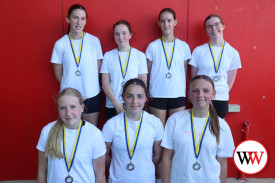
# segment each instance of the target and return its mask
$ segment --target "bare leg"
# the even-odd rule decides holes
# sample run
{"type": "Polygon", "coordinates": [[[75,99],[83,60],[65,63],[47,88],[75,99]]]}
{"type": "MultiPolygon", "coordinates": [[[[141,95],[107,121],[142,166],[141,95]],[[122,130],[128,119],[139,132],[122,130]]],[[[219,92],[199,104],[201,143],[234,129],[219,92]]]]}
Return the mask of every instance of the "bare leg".
{"type": "Polygon", "coordinates": [[[169,109],[168,111],[168,116],[169,114],[168,118],[169,117],[173,114],[177,112],[185,110],[185,106],[183,107],[182,107],[174,109],[169,109]]]}
{"type": "Polygon", "coordinates": [[[94,112],[96,113],[83,114],[82,116],[83,120],[84,120],[91,123],[92,124],[96,126],[97,126],[97,124],[99,116],[99,112],[94,112]]]}
{"type": "Polygon", "coordinates": [[[166,117],[167,110],[157,109],[153,107],[149,107],[149,109],[150,113],[154,115],[160,119],[163,125],[163,127],[164,125],[165,127],[166,117]]]}

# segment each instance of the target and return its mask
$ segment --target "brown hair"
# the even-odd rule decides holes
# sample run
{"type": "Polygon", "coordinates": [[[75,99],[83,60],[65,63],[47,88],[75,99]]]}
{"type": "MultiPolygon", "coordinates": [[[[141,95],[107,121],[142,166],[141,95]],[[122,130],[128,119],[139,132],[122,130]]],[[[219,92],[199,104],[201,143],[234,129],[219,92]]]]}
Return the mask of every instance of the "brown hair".
{"type": "MultiPolygon", "coordinates": [[[[54,159],[54,157],[60,158],[58,159],[64,158],[64,156],[61,151],[61,144],[63,132],[63,122],[59,117],[56,122],[52,127],[48,135],[48,137],[46,145],[45,152],[46,157],[49,155],[51,159],[54,159]]],[[[71,88],[66,88],[59,93],[57,97],[57,103],[61,97],[67,95],[74,96],[78,98],[81,105],[83,104],[83,101],[82,96],[78,90],[71,88]]]]}
{"type": "MultiPolygon", "coordinates": [[[[209,107],[209,116],[210,114],[209,128],[210,132],[216,137],[216,141],[218,145],[220,141],[220,127],[219,122],[218,115],[212,104],[210,104],[209,107]]],[[[189,87],[191,91],[191,86],[194,81],[200,79],[202,79],[208,82],[212,85],[213,89],[214,92],[215,88],[213,80],[209,77],[205,75],[197,75],[191,79],[189,87]]]]}
{"type": "Polygon", "coordinates": [[[123,25],[127,26],[128,29],[131,34],[132,34],[132,31],[131,26],[129,22],[125,20],[120,20],[114,24],[113,27],[113,33],[115,28],[117,25],[123,25]]]}
{"type": "Polygon", "coordinates": [[[209,14],[211,15],[207,16],[204,22],[205,29],[206,27],[206,22],[210,19],[214,17],[218,18],[223,26],[224,24],[221,17],[219,15],[213,14],[209,14]]]}
{"type": "Polygon", "coordinates": [[[132,84],[137,85],[142,87],[144,91],[146,97],[148,98],[149,95],[148,95],[146,86],[144,82],[140,79],[136,78],[132,79],[131,79],[127,81],[123,87],[122,96],[124,95],[129,85],[130,86],[132,84]]]}
{"type": "Polygon", "coordinates": [[[170,8],[164,8],[164,9],[160,11],[159,16],[159,21],[162,13],[167,12],[171,13],[173,16],[174,20],[176,20],[176,14],[174,10],[170,8]]]}

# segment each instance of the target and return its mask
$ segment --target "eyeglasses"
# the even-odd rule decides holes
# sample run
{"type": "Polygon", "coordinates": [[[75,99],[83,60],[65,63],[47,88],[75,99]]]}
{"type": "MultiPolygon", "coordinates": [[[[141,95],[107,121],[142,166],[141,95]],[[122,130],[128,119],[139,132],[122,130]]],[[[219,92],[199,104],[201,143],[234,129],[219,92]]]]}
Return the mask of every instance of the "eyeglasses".
{"type": "Polygon", "coordinates": [[[215,28],[220,27],[218,26],[222,23],[221,22],[217,22],[212,25],[207,25],[206,28],[209,29],[215,28]]]}

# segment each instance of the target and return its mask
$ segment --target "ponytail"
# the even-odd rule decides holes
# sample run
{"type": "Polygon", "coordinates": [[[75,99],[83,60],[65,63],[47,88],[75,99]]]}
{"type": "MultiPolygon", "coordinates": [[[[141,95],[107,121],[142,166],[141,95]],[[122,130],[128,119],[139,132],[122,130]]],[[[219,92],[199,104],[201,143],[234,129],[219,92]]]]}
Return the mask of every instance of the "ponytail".
{"type": "Polygon", "coordinates": [[[216,137],[217,146],[219,144],[220,140],[220,128],[219,121],[217,113],[212,104],[210,104],[209,107],[210,119],[209,124],[209,128],[210,132],[216,137]]]}
{"type": "Polygon", "coordinates": [[[51,129],[49,133],[46,145],[45,152],[46,157],[49,155],[52,160],[56,157],[60,159],[63,158],[64,158],[64,156],[61,151],[61,142],[62,138],[63,122],[60,120],[62,119],[58,119],[51,129]]]}

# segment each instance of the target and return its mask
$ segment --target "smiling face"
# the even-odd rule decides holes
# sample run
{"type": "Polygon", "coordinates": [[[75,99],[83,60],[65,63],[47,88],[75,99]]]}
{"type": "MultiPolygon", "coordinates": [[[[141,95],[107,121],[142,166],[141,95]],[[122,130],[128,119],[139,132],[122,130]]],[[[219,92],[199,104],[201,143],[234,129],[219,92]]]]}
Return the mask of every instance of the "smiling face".
{"type": "Polygon", "coordinates": [[[67,95],[65,94],[58,99],[58,107],[59,117],[64,123],[67,128],[73,129],[77,129],[80,123],[81,117],[81,115],[84,109],[84,104],[80,104],[79,98],[78,98],[75,96],[71,95],[67,95]]]}
{"type": "Polygon", "coordinates": [[[129,28],[125,25],[123,24],[119,24],[114,27],[114,38],[119,48],[127,48],[129,45],[129,40],[131,39],[132,35],[130,32],[129,28]]]}
{"type": "Polygon", "coordinates": [[[177,20],[175,20],[173,14],[169,12],[165,11],[160,15],[158,24],[161,29],[163,36],[175,35],[174,34],[174,28],[177,24],[177,20]]]}
{"type": "Polygon", "coordinates": [[[66,18],[66,20],[70,25],[70,33],[73,34],[77,34],[82,33],[83,30],[86,24],[86,12],[84,10],[80,9],[76,9],[74,10],[73,10],[71,14],[66,18]]]}
{"type": "Polygon", "coordinates": [[[212,99],[216,98],[215,97],[216,92],[215,92],[213,87],[211,83],[204,79],[197,79],[193,81],[190,86],[189,96],[192,104],[193,104],[193,108],[200,109],[208,109],[212,99]]]}
{"type": "Polygon", "coordinates": [[[125,103],[125,109],[127,113],[127,114],[134,115],[140,115],[142,111],[147,98],[143,87],[140,86],[135,84],[131,84],[130,86],[129,84],[123,95],[124,105],[125,103]]]}
{"type": "Polygon", "coordinates": [[[213,17],[209,19],[205,22],[205,28],[206,32],[211,40],[212,37],[213,38],[223,38],[223,31],[225,27],[225,26],[218,17],[213,17]]]}

